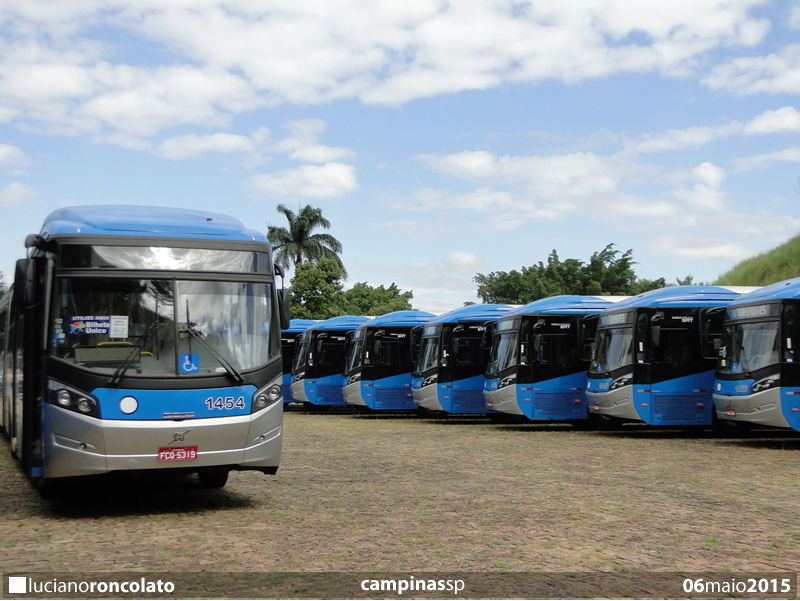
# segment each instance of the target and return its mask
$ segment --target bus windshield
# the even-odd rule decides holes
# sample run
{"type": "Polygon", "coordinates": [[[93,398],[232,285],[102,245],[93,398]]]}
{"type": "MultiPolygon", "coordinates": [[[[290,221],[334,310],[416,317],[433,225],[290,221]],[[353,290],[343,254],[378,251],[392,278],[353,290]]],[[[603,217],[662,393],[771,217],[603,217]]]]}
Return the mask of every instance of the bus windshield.
{"type": "Polygon", "coordinates": [[[417,372],[420,373],[425,372],[438,366],[439,365],[440,345],[440,336],[423,338],[417,366],[417,372]]]}
{"type": "Polygon", "coordinates": [[[727,324],[724,329],[723,336],[723,346],[720,350],[720,357],[718,365],[718,371],[723,374],[747,374],[779,363],[779,324],[776,320],[767,322],[759,322],[727,324]]]}
{"type": "Polygon", "coordinates": [[[597,332],[594,355],[589,368],[589,373],[604,374],[609,373],[633,363],[633,327],[628,327],[600,329],[597,332]]]}
{"type": "Polygon", "coordinates": [[[517,365],[518,332],[505,332],[495,336],[495,340],[492,348],[491,355],[487,370],[487,374],[495,374],[514,366],[517,365]]]}
{"type": "Polygon", "coordinates": [[[237,370],[249,370],[262,365],[280,354],[280,330],[272,325],[276,315],[272,306],[270,285],[260,283],[124,279],[108,278],[61,278],[56,282],[55,310],[51,333],[51,356],[103,373],[112,373],[124,364],[131,364],[129,375],[159,376],[172,375],[213,375],[229,371],[225,363],[237,370]]]}

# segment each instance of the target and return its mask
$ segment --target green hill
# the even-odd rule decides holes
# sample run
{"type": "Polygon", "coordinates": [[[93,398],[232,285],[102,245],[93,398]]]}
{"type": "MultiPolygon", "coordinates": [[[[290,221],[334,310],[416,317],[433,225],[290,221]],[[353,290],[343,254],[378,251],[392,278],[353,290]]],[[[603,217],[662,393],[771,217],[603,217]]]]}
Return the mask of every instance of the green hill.
{"type": "Polygon", "coordinates": [[[739,285],[762,286],[793,278],[800,277],[800,234],[781,245],[769,251],[744,260],[727,272],[719,276],[714,285],[739,285]]]}

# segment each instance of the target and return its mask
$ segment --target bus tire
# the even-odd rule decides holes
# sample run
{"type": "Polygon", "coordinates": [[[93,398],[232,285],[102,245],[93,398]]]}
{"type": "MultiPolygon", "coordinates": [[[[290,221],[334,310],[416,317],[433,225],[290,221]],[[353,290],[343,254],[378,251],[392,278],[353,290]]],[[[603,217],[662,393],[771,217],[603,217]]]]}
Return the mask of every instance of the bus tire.
{"type": "Polygon", "coordinates": [[[221,471],[209,471],[199,472],[198,475],[200,486],[207,489],[214,489],[223,488],[227,482],[229,474],[229,470],[223,470],[221,471]]]}
{"type": "Polygon", "coordinates": [[[716,436],[721,437],[739,437],[746,436],[752,428],[752,424],[748,422],[718,419],[714,414],[713,419],[712,428],[716,436]]]}
{"type": "Polygon", "coordinates": [[[589,414],[587,422],[592,427],[599,430],[616,430],[624,423],[618,418],[600,414],[589,414]]]}
{"type": "Polygon", "coordinates": [[[37,478],[34,483],[39,494],[42,498],[49,499],[56,499],[61,497],[64,492],[64,482],[57,479],[49,478],[45,478],[37,478]]]}
{"type": "Polygon", "coordinates": [[[440,411],[429,409],[425,407],[417,407],[417,413],[418,417],[426,419],[433,419],[445,417],[446,415],[445,411],[440,411]]]}

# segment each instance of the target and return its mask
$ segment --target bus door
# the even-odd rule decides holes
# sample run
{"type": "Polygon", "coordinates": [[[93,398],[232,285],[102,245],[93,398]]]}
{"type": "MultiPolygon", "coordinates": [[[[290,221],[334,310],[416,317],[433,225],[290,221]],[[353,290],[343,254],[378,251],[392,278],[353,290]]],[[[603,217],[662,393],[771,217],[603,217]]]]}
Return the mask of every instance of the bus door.
{"type": "Polygon", "coordinates": [[[44,275],[45,258],[37,259],[22,259],[17,261],[13,291],[11,319],[14,323],[13,339],[9,341],[9,348],[13,343],[14,353],[13,377],[12,432],[12,450],[21,462],[26,475],[34,477],[41,474],[41,383],[42,379],[41,360],[42,335],[45,310],[42,293],[44,277],[37,279],[37,273],[44,275]]]}

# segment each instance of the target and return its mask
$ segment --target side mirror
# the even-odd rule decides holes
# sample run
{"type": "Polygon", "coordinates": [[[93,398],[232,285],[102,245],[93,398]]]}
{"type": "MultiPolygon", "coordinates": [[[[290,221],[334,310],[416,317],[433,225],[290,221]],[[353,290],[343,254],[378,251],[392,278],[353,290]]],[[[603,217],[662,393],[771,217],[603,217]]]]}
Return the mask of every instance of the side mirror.
{"type": "Polygon", "coordinates": [[[15,280],[14,278],[13,298],[14,304],[23,309],[34,303],[35,289],[35,282],[36,272],[34,259],[20,259],[16,261],[15,280]]]}
{"type": "Polygon", "coordinates": [[[654,347],[658,347],[660,343],[660,334],[661,330],[660,326],[652,326],[651,333],[651,337],[652,343],[654,347]]]}

